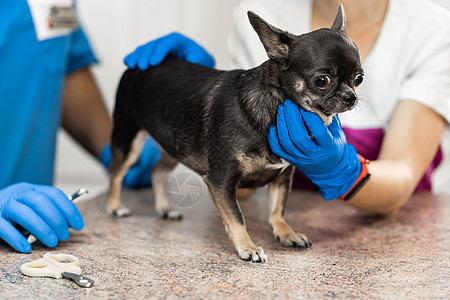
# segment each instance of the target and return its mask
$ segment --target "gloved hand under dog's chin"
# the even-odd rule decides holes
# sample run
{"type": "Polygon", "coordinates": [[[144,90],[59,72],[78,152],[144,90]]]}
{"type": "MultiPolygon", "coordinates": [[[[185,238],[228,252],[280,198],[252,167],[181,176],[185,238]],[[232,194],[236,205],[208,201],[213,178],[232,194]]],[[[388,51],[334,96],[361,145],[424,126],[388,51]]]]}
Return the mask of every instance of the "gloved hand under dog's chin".
{"type": "MultiPolygon", "coordinates": [[[[153,166],[157,163],[161,156],[160,150],[158,146],[155,142],[151,137],[147,137],[140,155],[138,161],[133,165],[125,176],[123,183],[125,187],[134,189],[135,188],[140,188],[147,187],[151,186],[151,180],[150,171],[153,166]]],[[[107,170],[112,161],[112,157],[110,145],[108,144],[104,146],[104,147],[99,156],[100,161],[107,170]]]]}
{"type": "Polygon", "coordinates": [[[197,43],[179,33],[175,32],[149,42],[147,44],[139,46],[136,50],[125,57],[124,62],[129,68],[133,69],[137,66],[141,71],[145,70],[151,66],[158,66],[169,54],[192,63],[200,64],[206,67],[213,68],[215,67],[215,62],[213,57],[197,43]]]}
{"type": "Polygon", "coordinates": [[[331,124],[327,127],[317,115],[298,107],[295,103],[288,99],[278,106],[277,119],[277,125],[270,125],[268,139],[271,149],[275,154],[289,162],[305,174],[313,183],[317,185],[323,197],[328,200],[334,199],[344,195],[353,185],[361,172],[361,166],[356,151],[352,145],[347,144],[338,115],[334,116],[331,124]]]}

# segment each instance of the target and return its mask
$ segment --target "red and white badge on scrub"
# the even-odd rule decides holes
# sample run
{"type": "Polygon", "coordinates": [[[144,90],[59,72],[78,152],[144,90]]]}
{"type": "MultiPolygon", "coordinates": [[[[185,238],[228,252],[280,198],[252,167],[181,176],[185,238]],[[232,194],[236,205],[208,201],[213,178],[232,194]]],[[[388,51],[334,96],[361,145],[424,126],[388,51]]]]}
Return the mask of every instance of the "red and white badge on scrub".
{"type": "Polygon", "coordinates": [[[27,0],[31,13],[36,33],[37,39],[40,41],[69,34],[77,28],[77,19],[75,10],[73,4],[73,0],[27,0]]]}

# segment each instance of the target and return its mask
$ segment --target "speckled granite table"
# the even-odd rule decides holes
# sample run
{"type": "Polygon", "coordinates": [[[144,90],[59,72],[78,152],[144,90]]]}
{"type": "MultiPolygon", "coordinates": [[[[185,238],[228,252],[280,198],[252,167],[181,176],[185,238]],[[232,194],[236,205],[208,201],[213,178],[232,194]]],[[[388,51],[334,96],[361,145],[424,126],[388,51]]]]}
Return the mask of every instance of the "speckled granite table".
{"type": "Polygon", "coordinates": [[[313,248],[303,251],[283,247],[276,242],[266,221],[268,213],[264,189],[240,204],[248,224],[249,234],[257,245],[263,246],[268,257],[268,263],[260,264],[241,261],[229,241],[213,204],[203,197],[195,206],[183,210],[183,221],[165,221],[158,218],[153,209],[153,199],[149,190],[124,191],[123,196],[134,215],[123,219],[111,219],[105,215],[103,204],[106,197],[102,195],[79,205],[87,226],[80,232],[72,231],[69,240],[50,250],[37,242],[31,254],[19,254],[4,245],[0,245],[1,272],[0,285],[0,297],[6,299],[62,299],[77,298],[109,299],[176,298],[269,298],[280,297],[321,299],[330,297],[345,298],[404,299],[449,299],[450,235],[450,196],[433,196],[427,193],[416,194],[396,216],[383,218],[359,212],[338,201],[326,202],[313,192],[294,192],[290,197],[286,213],[288,221],[295,230],[305,233],[313,242],[313,248]],[[69,253],[79,257],[85,275],[96,280],[93,288],[83,290],[69,280],[24,277],[20,272],[19,265],[40,257],[48,251],[69,253]]]}

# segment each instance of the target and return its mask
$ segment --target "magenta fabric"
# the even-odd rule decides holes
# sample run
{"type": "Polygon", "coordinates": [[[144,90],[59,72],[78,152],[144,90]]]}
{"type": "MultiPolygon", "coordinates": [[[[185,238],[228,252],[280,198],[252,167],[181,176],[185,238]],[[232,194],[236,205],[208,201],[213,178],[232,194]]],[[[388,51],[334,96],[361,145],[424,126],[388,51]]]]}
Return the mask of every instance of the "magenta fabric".
{"type": "MultiPolygon", "coordinates": [[[[364,157],[370,160],[376,160],[379,153],[384,135],[384,131],[380,128],[368,129],[361,129],[357,130],[343,127],[343,129],[347,139],[348,144],[351,144],[355,147],[356,151],[364,157]]],[[[430,191],[432,187],[431,178],[433,172],[441,162],[443,158],[442,150],[440,146],[434,159],[426,171],[423,177],[418,184],[415,191],[430,191]]],[[[300,171],[297,168],[294,176],[293,189],[317,189],[313,183],[300,171]]]]}

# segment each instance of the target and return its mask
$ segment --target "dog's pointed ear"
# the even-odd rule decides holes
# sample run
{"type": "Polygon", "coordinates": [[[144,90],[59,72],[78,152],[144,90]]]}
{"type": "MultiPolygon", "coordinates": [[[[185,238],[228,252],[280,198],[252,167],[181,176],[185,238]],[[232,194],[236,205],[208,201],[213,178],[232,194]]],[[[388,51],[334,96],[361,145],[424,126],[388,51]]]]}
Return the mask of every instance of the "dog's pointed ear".
{"type": "Polygon", "coordinates": [[[248,17],[251,24],[254,29],[258,35],[270,59],[280,62],[285,63],[288,58],[289,48],[292,41],[293,37],[290,33],[283,31],[271,25],[265,21],[259,16],[253,12],[248,11],[248,17]]]}
{"type": "Polygon", "coordinates": [[[346,31],[346,27],[345,22],[346,24],[346,18],[344,8],[342,4],[340,4],[338,8],[338,11],[332,26],[331,29],[344,31],[343,32],[345,33],[346,31]]]}

